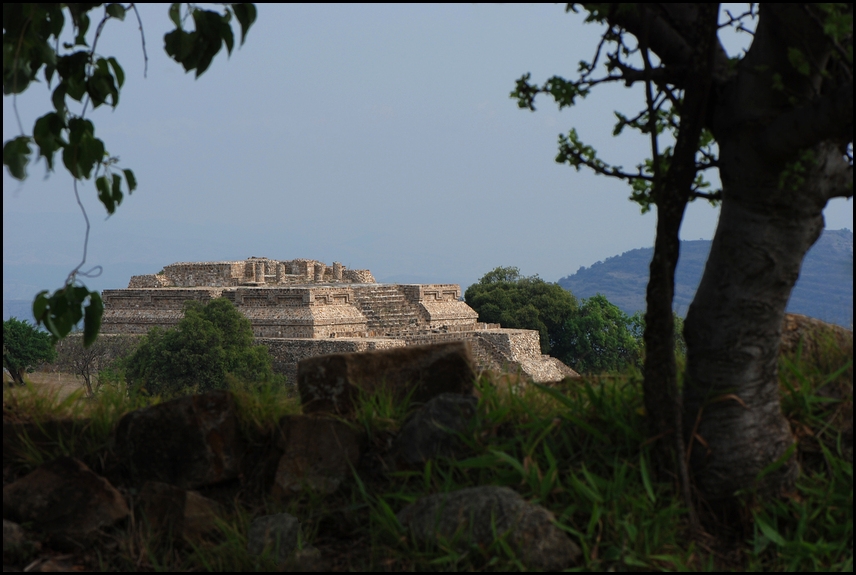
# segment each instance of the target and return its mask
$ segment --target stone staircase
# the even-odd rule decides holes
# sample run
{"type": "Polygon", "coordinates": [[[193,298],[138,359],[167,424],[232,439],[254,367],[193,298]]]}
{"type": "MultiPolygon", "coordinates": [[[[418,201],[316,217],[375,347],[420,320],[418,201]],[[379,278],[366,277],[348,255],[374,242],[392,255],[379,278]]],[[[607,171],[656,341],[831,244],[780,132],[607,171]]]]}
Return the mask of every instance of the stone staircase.
{"type": "Polygon", "coordinates": [[[355,303],[367,320],[367,329],[369,336],[377,336],[392,335],[424,327],[425,321],[420,315],[414,305],[409,302],[401,291],[395,285],[380,284],[372,286],[363,286],[353,289],[355,303]]]}

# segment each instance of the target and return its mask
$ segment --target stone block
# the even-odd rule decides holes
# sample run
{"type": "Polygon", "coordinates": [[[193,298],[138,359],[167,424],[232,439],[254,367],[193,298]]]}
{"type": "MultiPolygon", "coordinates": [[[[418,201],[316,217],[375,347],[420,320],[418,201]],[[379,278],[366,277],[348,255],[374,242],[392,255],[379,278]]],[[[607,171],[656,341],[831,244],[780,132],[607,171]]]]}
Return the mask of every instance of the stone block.
{"type": "Polygon", "coordinates": [[[84,546],[87,540],[100,529],[111,525],[129,515],[129,510],[121,494],[105,479],[92,472],[84,463],[70,457],[62,456],[37,468],[33,472],[3,488],[3,517],[19,523],[32,522],[34,526],[48,533],[55,542],[64,547],[84,546]]]}
{"type": "Polygon", "coordinates": [[[266,549],[275,551],[278,565],[282,563],[297,549],[301,528],[297,518],[287,513],[282,513],[259,517],[253,520],[248,531],[248,552],[252,555],[261,555],[266,549]]]}
{"type": "Polygon", "coordinates": [[[423,464],[425,460],[437,457],[461,457],[465,451],[465,446],[459,440],[455,433],[465,433],[476,414],[478,400],[475,396],[448,393],[444,393],[432,399],[412,414],[403,425],[393,443],[393,460],[405,466],[414,466],[423,464]]]}
{"type": "Polygon", "coordinates": [[[195,542],[216,529],[215,518],[224,512],[220,505],[195,491],[188,491],[162,482],[148,481],[144,485],[140,493],[138,502],[140,510],[153,533],[164,535],[169,534],[176,540],[184,539],[195,542]]]}
{"type": "Polygon", "coordinates": [[[279,424],[278,446],[283,452],[278,465],[275,477],[275,491],[287,494],[298,492],[305,488],[322,493],[332,493],[338,488],[342,481],[351,475],[351,467],[358,463],[364,438],[361,434],[343,421],[321,416],[291,415],[283,418],[279,424]]]}
{"type": "Polygon", "coordinates": [[[575,565],[581,557],[581,550],[565,533],[555,526],[553,514],[539,505],[530,504],[509,487],[479,486],[446,493],[440,493],[421,498],[398,513],[397,517],[402,525],[408,528],[414,540],[421,545],[440,540],[457,545],[463,552],[471,542],[485,549],[494,544],[497,536],[505,536],[511,547],[526,567],[533,570],[558,571],[575,565]]]}
{"type": "Polygon", "coordinates": [[[473,365],[469,343],[460,341],[429,345],[411,346],[386,350],[370,351],[354,354],[333,354],[308,358],[300,361],[298,365],[298,386],[304,413],[327,412],[345,415],[353,412],[354,402],[360,392],[372,393],[384,386],[401,399],[411,392],[412,401],[423,403],[442,393],[470,393],[476,376],[473,365]]]}
{"type": "Polygon", "coordinates": [[[133,483],[141,484],[148,480],[159,481],[187,489],[192,489],[237,477],[243,446],[238,430],[235,403],[232,394],[223,390],[183,397],[126,414],[120,421],[115,432],[116,452],[131,475],[133,483]]]}

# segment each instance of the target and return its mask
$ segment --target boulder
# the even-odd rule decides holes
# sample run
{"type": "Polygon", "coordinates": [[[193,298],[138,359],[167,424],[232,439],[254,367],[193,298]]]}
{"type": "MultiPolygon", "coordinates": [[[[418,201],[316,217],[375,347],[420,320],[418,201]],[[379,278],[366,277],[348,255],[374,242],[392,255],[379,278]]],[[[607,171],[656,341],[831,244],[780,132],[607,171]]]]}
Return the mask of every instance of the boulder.
{"type": "Polygon", "coordinates": [[[115,433],[116,452],[131,475],[133,484],[141,484],[148,480],[163,482],[186,489],[192,489],[237,477],[243,445],[238,429],[235,404],[231,392],[216,391],[202,394],[182,397],[147,408],[128,413],[120,420],[115,433]]]}
{"type": "Polygon", "coordinates": [[[22,527],[15,522],[3,519],[3,546],[4,572],[7,563],[29,563],[34,554],[40,550],[41,546],[39,542],[29,540],[26,535],[22,527]]]}
{"type": "Polygon", "coordinates": [[[476,413],[478,401],[474,396],[449,393],[444,393],[432,399],[413,413],[405,422],[393,443],[392,451],[393,461],[403,466],[413,466],[421,464],[426,460],[440,456],[454,458],[463,456],[466,448],[455,434],[466,432],[476,413]]]}
{"type": "Polygon", "coordinates": [[[259,517],[253,520],[248,530],[248,552],[253,555],[260,555],[266,550],[272,550],[276,555],[277,564],[282,564],[297,548],[301,531],[299,522],[297,518],[287,513],[282,513],[259,517]]]}
{"type": "Polygon", "coordinates": [[[790,356],[794,356],[802,344],[801,350],[802,358],[817,364],[821,367],[824,360],[828,359],[821,356],[825,346],[830,351],[852,356],[853,352],[853,332],[843,327],[798,314],[785,314],[782,326],[782,334],[780,352],[790,356]]]}
{"type": "Polygon", "coordinates": [[[355,400],[361,392],[372,393],[382,387],[388,388],[399,398],[403,398],[412,391],[412,400],[423,403],[444,392],[459,393],[470,393],[476,376],[469,343],[461,341],[444,343],[403,347],[354,353],[331,354],[303,359],[298,364],[298,386],[304,413],[325,412],[347,415],[353,412],[355,400]]]}
{"type": "Polygon", "coordinates": [[[46,532],[58,543],[66,547],[84,546],[89,538],[100,529],[110,526],[129,515],[129,510],[122,495],[105,479],[94,473],[81,461],[66,456],[62,456],[37,468],[26,476],[3,487],[3,517],[19,523],[30,522],[38,529],[46,532]]]}
{"type": "Polygon", "coordinates": [[[278,446],[283,452],[276,471],[275,480],[275,490],[286,493],[300,492],[305,486],[320,493],[333,493],[346,477],[350,477],[352,466],[356,466],[359,460],[364,439],[362,435],[344,422],[336,419],[311,415],[289,415],[280,420],[278,446]]]}
{"type": "Polygon", "coordinates": [[[194,491],[185,490],[162,482],[148,481],[144,485],[139,495],[138,506],[153,533],[170,534],[176,540],[184,539],[197,542],[205,535],[215,530],[215,518],[224,512],[220,505],[194,491]]]}
{"type": "Polygon", "coordinates": [[[441,493],[424,497],[401,510],[397,516],[401,524],[408,528],[413,539],[419,544],[444,540],[448,543],[456,543],[463,552],[470,543],[486,549],[493,545],[497,536],[507,536],[507,541],[522,562],[530,569],[550,571],[566,569],[577,563],[581,557],[581,550],[568,536],[555,525],[553,514],[541,506],[528,503],[519,494],[507,487],[481,486],[446,493],[441,493]]]}

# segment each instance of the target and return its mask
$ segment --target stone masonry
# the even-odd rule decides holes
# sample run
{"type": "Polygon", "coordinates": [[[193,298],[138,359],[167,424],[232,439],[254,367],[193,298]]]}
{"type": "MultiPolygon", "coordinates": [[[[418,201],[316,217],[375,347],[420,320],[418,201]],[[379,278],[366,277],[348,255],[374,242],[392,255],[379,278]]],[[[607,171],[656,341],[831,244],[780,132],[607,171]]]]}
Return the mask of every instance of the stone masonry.
{"type": "Polygon", "coordinates": [[[460,299],[461,289],[457,284],[378,284],[368,270],[352,270],[335,261],[331,267],[319,261],[306,259],[284,260],[252,257],[244,261],[177,263],[167,266],[158,274],[132,276],[127,289],[103,291],[104,310],[102,334],[145,334],[153,327],[172,328],[182,319],[185,302],[195,300],[204,303],[220,297],[227,297],[251,323],[257,340],[269,348],[276,371],[296,382],[296,363],[303,358],[329,353],[352,352],[457,340],[470,341],[475,359],[481,369],[520,371],[536,382],[556,381],[577,374],[558,360],[540,353],[538,332],[530,330],[504,329],[498,325],[479,323],[477,313],[460,299]]]}

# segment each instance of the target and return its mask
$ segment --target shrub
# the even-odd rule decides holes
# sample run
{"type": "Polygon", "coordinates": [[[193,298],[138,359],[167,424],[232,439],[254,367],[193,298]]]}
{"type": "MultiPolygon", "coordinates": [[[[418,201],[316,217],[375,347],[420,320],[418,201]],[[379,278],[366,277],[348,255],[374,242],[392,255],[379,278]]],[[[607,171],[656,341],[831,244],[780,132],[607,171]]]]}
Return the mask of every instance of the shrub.
{"type": "Polygon", "coordinates": [[[254,338],[250,322],[237,311],[228,299],[219,298],[204,306],[198,302],[188,302],[184,317],[175,329],[152,328],[134,354],[129,358],[125,367],[126,380],[133,391],[170,396],[195,391],[200,392],[228,388],[227,373],[248,384],[260,384],[274,380],[271,361],[266,347],[253,345],[254,338]]]}

